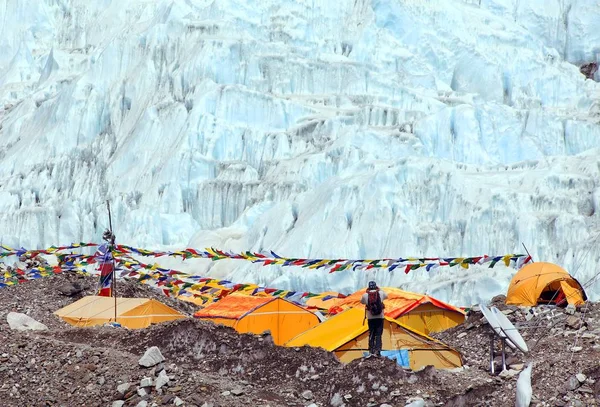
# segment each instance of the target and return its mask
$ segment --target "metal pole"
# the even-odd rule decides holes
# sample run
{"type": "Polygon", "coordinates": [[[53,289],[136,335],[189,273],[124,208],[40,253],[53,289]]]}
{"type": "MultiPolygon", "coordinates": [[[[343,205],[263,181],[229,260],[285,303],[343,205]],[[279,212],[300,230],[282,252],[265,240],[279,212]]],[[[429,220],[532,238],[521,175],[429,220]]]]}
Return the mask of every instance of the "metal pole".
{"type": "Polygon", "coordinates": [[[534,261],[533,259],[526,247],[522,241],[522,244],[529,257],[531,257],[532,264],[534,261]]]}
{"type": "Polygon", "coordinates": [[[502,362],[503,370],[506,370],[506,364],[505,349],[506,339],[504,338],[502,338],[502,362]]]}
{"type": "Polygon", "coordinates": [[[112,293],[114,297],[114,318],[116,324],[117,322],[117,306],[116,283],[116,270],[113,255],[114,236],[113,231],[112,224],[112,220],[110,208],[110,204],[109,200],[106,200],[109,220],[109,228],[111,235],[109,245],[109,249],[111,252],[112,265],[113,269],[112,284],[112,293]]]}
{"type": "Polygon", "coordinates": [[[493,374],[495,373],[494,362],[494,337],[493,333],[490,337],[490,364],[491,374],[493,374]]]}

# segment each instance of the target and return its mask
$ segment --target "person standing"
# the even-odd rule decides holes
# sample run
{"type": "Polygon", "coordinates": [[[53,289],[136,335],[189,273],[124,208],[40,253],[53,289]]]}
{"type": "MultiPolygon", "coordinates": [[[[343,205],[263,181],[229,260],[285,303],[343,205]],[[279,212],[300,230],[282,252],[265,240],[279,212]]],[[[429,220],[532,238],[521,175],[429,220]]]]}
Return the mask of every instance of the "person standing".
{"type": "Polygon", "coordinates": [[[375,281],[370,281],[368,284],[368,288],[361,298],[361,303],[365,305],[365,315],[368,322],[369,332],[369,355],[380,356],[382,345],[382,338],[384,319],[384,306],[383,301],[387,298],[387,294],[382,290],[380,290],[375,281]]]}

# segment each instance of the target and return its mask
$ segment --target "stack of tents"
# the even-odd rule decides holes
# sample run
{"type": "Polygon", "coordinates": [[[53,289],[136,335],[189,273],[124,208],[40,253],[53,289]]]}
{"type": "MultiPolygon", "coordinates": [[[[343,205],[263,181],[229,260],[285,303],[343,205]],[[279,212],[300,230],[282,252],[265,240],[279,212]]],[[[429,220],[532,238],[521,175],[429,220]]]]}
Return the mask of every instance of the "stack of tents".
{"type": "MultiPolygon", "coordinates": [[[[333,292],[329,301],[314,301],[305,307],[277,297],[255,297],[238,294],[229,295],[199,310],[194,316],[200,319],[232,327],[241,333],[251,333],[260,334],[269,330],[275,344],[291,347],[308,346],[319,347],[334,353],[342,362],[346,363],[363,356],[368,350],[368,326],[365,319],[364,307],[360,302],[360,298],[365,291],[361,290],[341,300],[333,292]],[[319,308],[323,312],[325,306],[333,306],[327,311],[329,318],[322,322],[314,311],[319,308]]],[[[383,288],[388,294],[385,304],[385,317],[382,354],[397,360],[404,367],[418,369],[430,365],[440,368],[453,368],[463,366],[459,352],[428,336],[432,332],[437,332],[456,326],[464,321],[465,313],[460,309],[425,295],[406,292],[395,288],[383,288]]]]}

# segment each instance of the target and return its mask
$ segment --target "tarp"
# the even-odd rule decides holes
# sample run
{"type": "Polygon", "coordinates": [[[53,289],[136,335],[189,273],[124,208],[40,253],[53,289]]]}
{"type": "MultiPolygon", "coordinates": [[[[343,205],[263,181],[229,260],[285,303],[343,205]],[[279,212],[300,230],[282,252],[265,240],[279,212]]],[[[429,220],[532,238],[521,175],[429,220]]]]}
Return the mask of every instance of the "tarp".
{"type": "Polygon", "coordinates": [[[276,345],[281,345],[301,333],[319,324],[319,318],[313,313],[295,304],[278,297],[255,297],[233,294],[198,311],[194,316],[201,319],[232,327],[240,333],[253,333],[258,334],[269,331],[276,345]]]}
{"type": "MultiPolygon", "coordinates": [[[[116,322],[127,328],[134,329],[145,328],[152,324],[186,318],[187,317],[176,310],[156,300],[145,298],[117,298],[117,318],[116,322]]],[[[114,297],[97,296],[87,296],[54,312],[54,314],[58,316],[70,324],[77,327],[89,327],[103,324],[115,321],[115,301],[114,297]]]]}
{"type": "MultiPolygon", "coordinates": [[[[322,348],[335,354],[341,362],[346,363],[363,356],[368,350],[368,325],[364,318],[364,311],[359,308],[351,308],[333,317],[287,342],[284,346],[293,347],[309,346],[322,348]]],[[[408,352],[408,366],[415,371],[428,365],[443,369],[454,368],[462,366],[462,360],[459,352],[436,340],[420,333],[404,325],[389,317],[385,317],[382,339],[382,351],[402,357],[395,352],[402,350],[408,352]]],[[[406,354],[402,363],[406,364],[406,354]]]]}
{"type": "Polygon", "coordinates": [[[567,303],[575,305],[582,305],[587,298],[584,290],[580,283],[565,270],[556,264],[541,262],[537,262],[526,265],[513,276],[508,289],[506,297],[506,304],[525,306],[536,306],[539,302],[544,302],[543,298],[547,297],[546,292],[554,301],[559,295],[560,290],[566,298],[567,303]]]}
{"type": "MultiPolygon", "coordinates": [[[[382,290],[386,292],[389,297],[384,301],[385,309],[385,315],[399,322],[425,334],[440,332],[458,325],[464,322],[465,318],[465,313],[461,309],[426,295],[404,291],[397,288],[389,287],[383,287],[382,290]]],[[[354,293],[343,300],[329,310],[329,314],[333,315],[343,310],[356,307],[364,310],[364,305],[360,303],[361,297],[366,292],[365,288],[354,293]]]]}

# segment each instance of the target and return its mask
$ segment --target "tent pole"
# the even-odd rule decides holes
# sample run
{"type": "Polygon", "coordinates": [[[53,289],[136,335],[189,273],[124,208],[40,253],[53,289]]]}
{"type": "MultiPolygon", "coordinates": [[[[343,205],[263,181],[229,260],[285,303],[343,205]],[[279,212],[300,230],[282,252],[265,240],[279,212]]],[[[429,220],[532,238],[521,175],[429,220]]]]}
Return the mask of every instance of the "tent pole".
{"type": "Polygon", "coordinates": [[[112,282],[112,293],[114,297],[114,320],[117,324],[117,306],[116,283],[116,271],[114,259],[113,255],[113,251],[115,240],[113,232],[112,224],[112,220],[110,208],[110,203],[108,199],[106,200],[109,220],[109,227],[111,235],[109,245],[109,249],[111,252],[111,258],[113,271],[112,282]]]}

